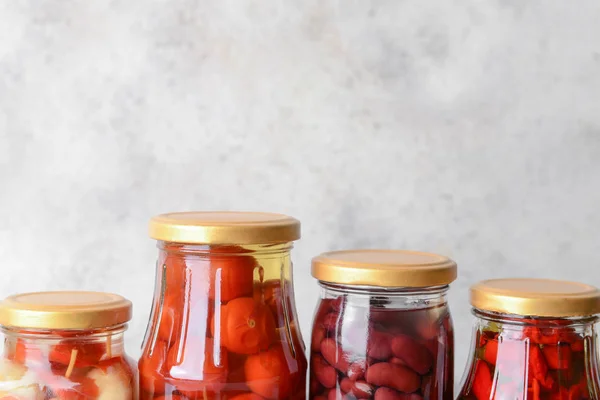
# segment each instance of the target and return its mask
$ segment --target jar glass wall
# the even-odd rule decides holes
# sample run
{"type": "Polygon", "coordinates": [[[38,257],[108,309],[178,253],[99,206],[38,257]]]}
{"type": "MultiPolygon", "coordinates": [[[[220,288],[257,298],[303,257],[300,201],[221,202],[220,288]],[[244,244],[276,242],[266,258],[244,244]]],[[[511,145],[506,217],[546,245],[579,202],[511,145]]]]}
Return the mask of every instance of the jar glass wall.
{"type": "Polygon", "coordinates": [[[310,399],[360,398],[393,399],[453,399],[453,326],[447,299],[448,285],[456,276],[456,265],[445,257],[413,252],[384,252],[385,256],[373,252],[353,251],[351,265],[347,252],[332,252],[313,262],[313,275],[320,280],[321,294],[314,320],[311,342],[310,381],[310,399]],[[432,285],[426,286],[427,279],[421,274],[427,274],[425,265],[432,262],[438,265],[428,278],[432,285]],[[381,281],[377,275],[388,267],[387,281],[381,281]],[[374,279],[366,272],[375,269],[374,279]],[[417,283],[417,287],[409,287],[410,283],[417,283]],[[405,286],[397,286],[401,281],[405,286]]]}

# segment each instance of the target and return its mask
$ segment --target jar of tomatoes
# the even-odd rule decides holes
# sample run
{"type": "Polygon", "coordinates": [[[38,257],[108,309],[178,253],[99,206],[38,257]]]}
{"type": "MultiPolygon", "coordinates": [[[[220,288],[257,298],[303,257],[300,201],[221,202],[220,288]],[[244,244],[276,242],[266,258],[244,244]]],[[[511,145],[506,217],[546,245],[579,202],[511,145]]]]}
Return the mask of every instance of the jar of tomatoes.
{"type": "Polygon", "coordinates": [[[0,324],[4,339],[4,349],[0,364],[0,399],[15,400],[87,399],[92,400],[138,400],[137,371],[133,362],[125,354],[123,336],[131,316],[131,302],[115,294],[92,292],[39,292],[11,296],[0,302],[0,324]]]}
{"type": "Polygon", "coordinates": [[[507,399],[538,400],[543,399],[572,400],[600,398],[598,376],[596,325],[600,311],[600,291],[594,287],[579,283],[542,279],[497,279],[480,282],[471,288],[470,297],[476,319],[473,335],[471,358],[466,370],[458,399],[488,400],[493,399],[507,399]]]}
{"type": "Polygon", "coordinates": [[[453,399],[453,327],[446,296],[450,284],[456,277],[456,264],[446,257],[422,252],[379,250],[351,250],[325,253],[312,260],[312,275],[317,278],[322,289],[314,320],[311,345],[310,376],[310,398],[316,400],[355,399],[399,400],[453,399]]]}
{"type": "Polygon", "coordinates": [[[150,236],[158,241],[157,279],[152,311],[139,363],[142,399],[169,399],[174,400],[215,399],[259,400],[264,399],[304,399],[307,363],[295,309],[290,252],[294,241],[300,237],[300,223],[295,219],[281,214],[237,212],[191,212],[165,214],[151,219],[150,236]]]}

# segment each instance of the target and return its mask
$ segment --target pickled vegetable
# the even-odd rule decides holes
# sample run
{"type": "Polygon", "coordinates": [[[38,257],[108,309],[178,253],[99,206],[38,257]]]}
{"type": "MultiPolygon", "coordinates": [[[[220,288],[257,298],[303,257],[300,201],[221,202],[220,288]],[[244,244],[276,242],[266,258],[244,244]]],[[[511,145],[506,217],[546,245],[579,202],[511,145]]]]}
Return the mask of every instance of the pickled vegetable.
{"type": "Polygon", "coordinates": [[[127,359],[120,352],[113,350],[110,336],[103,335],[93,338],[86,338],[84,332],[78,332],[83,338],[74,338],[70,332],[45,332],[43,339],[27,333],[13,331],[5,337],[5,348],[3,357],[0,361],[0,399],[23,400],[136,400],[136,388],[135,369],[127,359]]]}
{"type": "Polygon", "coordinates": [[[585,355],[586,343],[591,343],[591,338],[582,330],[570,325],[568,320],[557,320],[524,318],[499,326],[489,325],[478,330],[475,339],[476,347],[475,358],[468,373],[467,379],[458,399],[475,399],[479,400],[500,399],[525,399],[538,400],[543,399],[574,400],[596,398],[588,388],[588,379],[593,378],[593,372],[585,361],[589,356],[585,355]]]}
{"type": "Polygon", "coordinates": [[[370,305],[354,300],[349,296],[322,299],[316,313],[311,344],[310,398],[319,400],[326,399],[376,399],[380,400],[405,399],[417,400],[422,399],[452,400],[453,381],[452,354],[453,339],[452,326],[447,307],[443,305],[431,308],[395,309],[384,299],[371,298],[370,305]]]}
{"type": "Polygon", "coordinates": [[[289,281],[281,278],[281,259],[270,255],[263,258],[235,246],[214,246],[196,252],[181,245],[166,244],[159,263],[160,287],[165,287],[162,298],[157,298],[139,366],[140,374],[140,396],[142,400],[158,399],[162,400],[225,399],[245,400],[284,399],[304,399],[307,364],[302,341],[295,319],[292,287],[289,281]]]}

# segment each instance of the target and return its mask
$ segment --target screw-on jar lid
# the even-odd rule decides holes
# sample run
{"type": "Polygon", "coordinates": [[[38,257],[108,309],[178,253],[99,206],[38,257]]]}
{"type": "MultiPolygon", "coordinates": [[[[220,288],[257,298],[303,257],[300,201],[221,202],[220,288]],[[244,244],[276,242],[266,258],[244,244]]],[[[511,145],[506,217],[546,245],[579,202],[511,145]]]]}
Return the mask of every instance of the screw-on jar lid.
{"type": "Polygon", "coordinates": [[[17,328],[42,329],[92,329],[105,328],[123,324],[131,320],[132,308],[132,303],[121,296],[109,293],[78,291],[56,291],[54,292],[43,292],[27,293],[10,296],[0,302],[0,325],[17,328]]]}
{"type": "Polygon", "coordinates": [[[282,214],[253,212],[215,212],[184,212],[163,214],[152,218],[150,222],[150,236],[154,239],[168,242],[198,244],[265,244],[290,242],[300,238],[300,222],[294,218],[282,214]]]}
{"type": "Polygon", "coordinates": [[[425,287],[447,285],[456,279],[457,273],[457,266],[455,262],[444,256],[422,252],[401,250],[347,250],[324,253],[312,259],[312,275],[320,281],[340,284],[385,287],[425,287]]]}
{"type": "Polygon", "coordinates": [[[472,286],[470,290],[470,301],[472,306],[480,310],[525,316],[552,317],[569,317],[594,315],[600,313],[600,290],[590,285],[580,283],[547,279],[518,278],[510,279],[495,279],[482,281],[472,286]]]}

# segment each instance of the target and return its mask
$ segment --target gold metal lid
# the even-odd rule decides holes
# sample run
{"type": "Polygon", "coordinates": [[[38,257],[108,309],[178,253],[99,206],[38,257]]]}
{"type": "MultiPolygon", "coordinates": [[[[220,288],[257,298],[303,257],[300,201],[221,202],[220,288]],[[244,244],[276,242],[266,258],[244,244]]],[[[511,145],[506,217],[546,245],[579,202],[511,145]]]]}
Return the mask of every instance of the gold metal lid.
{"type": "Polygon", "coordinates": [[[472,306],[480,310],[525,316],[556,317],[588,316],[600,313],[600,290],[587,284],[547,279],[517,278],[510,279],[495,279],[482,281],[472,286],[470,290],[470,301],[472,306]]]}
{"type": "Polygon", "coordinates": [[[424,287],[446,285],[455,280],[457,275],[457,266],[455,262],[444,256],[416,251],[394,250],[347,250],[324,253],[312,259],[312,275],[318,280],[331,283],[385,287],[424,287]]]}
{"type": "Polygon", "coordinates": [[[0,325],[17,328],[44,329],[95,329],[116,326],[127,322],[131,319],[132,309],[132,303],[121,296],[109,293],[77,291],[56,291],[54,292],[43,292],[27,293],[10,296],[0,302],[0,325]]]}
{"type": "Polygon", "coordinates": [[[151,219],[149,233],[153,239],[169,242],[197,244],[260,244],[283,243],[300,239],[300,222],[294,218],[282,214],[253,212],[179,212],[159,215],[151,219]]]}

